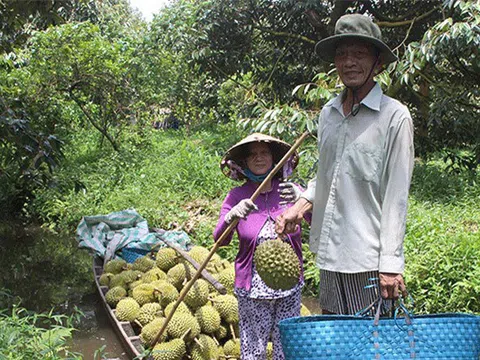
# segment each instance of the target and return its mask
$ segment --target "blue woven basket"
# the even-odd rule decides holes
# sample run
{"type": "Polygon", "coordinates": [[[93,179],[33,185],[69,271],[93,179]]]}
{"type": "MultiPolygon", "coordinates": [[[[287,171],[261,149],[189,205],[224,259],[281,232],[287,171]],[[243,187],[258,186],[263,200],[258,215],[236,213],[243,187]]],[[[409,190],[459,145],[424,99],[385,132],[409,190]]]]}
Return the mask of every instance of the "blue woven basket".
{"type": "Polygon", "coordinates": [[[282,345],[286,360],[310,360],[333,359],[340,360],[363,359],[405,359],[458,360],[462,359],[475,360],[480,360],[480,316],[465,314],[452,313],[391,318],[380,318],[375,325],[375,317],[364,317],[341,315],[325,315],[291,318],[283,320],[279,323],[282,345]]]}
{"type": "Polygon", "coordinates": [[[137,258],[144,256],[150,252],[149,250],[140,249],[134,248],[123,248],[121,252],[121,256],[123,259],[129,263],[133,263],[137,258]]]}

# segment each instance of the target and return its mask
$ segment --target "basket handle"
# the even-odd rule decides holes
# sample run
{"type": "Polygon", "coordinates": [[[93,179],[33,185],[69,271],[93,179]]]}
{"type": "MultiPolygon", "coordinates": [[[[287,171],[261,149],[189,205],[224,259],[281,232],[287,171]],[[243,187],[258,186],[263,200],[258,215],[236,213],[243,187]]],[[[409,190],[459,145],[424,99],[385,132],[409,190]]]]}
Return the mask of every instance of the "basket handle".
{"type": "MultiPolygon", "coordinates": [[[[412,315],[408,310],[405,305],[402,298],[399,298],[398,303],[398,307],[396,307],[394,314],[395,323],[401,328],[401,327],[397,322],[397,317],[399,310],[402,310],[405,316],[405,322],[407,325],[411,325],[412,321],[411,317],[412,315]]],[[[384,298],[380,297],[379,298],[376,302],[377,306],[374,318],[374,326],[378,326],[380,318],[382,303],[383,305],[383,299],[384,298]]]]}

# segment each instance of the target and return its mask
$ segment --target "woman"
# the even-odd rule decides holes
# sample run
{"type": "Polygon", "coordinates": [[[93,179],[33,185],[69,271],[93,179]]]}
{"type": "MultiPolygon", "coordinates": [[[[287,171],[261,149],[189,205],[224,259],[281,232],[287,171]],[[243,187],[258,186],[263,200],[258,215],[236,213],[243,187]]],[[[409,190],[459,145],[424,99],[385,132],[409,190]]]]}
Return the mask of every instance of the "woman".
{"type": "MultiPolygon", "coordinates": [[[[301,304],[301,291],[303,284],[303,275],[295,287],[286,291],[273,290],[264,283],[256,271],[253,259],[256,247],[264,241],[277,238],[274,228],[276,217],[295,200],[301,191],[297,184],[287,183],[280,184],[280,177],[288,177],[297,165],[298,155],[292,156],[284,167],[267,185],[265,189],[254,202],[249,199],[276,164],[290,149],[290,145],[271,136],[256,133],[247,137],[228,150],[223,159],[221,166],[226,176],[236,180],[246,180],[244,184],[231,190],[223,202],[218,223],[213,235],[216,241],[234,220],[240,219],[235,228],[239,239],[239,249],[235,262],[235,293],[238,297],[240,326],[241,360],[257,360],[266,359],[266,351],[267,343],[272,340],[275,360],[284,359],[279,333],[278,322],[285,318],[299,316],[301,304]]],[[[291,244],[302,264],[301,231],[299,228],[284,240],[291,244]]],[[[232,240],[233,232],[225,238],[222,245],[226,245],[232,240]]]]}

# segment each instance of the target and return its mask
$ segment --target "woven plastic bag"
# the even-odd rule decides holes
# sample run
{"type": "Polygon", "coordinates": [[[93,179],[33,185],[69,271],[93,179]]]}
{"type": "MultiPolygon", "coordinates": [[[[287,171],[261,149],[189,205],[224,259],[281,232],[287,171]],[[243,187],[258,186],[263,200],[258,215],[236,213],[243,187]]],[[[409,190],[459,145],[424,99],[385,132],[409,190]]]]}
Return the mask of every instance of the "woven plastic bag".
{"type": "MultiPolygon", "coordinates": [[[[332,359],[341,360],[392,359],[467,360],[480,360],[480,316],[460,313],[450,313],[412,316],[402,304],[403,314],[390,318],[381,318],[378,310],[374,316],[324,315],[291,318],[280,321],[279,325],[283,350],[286,360],[313,360],[332,359]]],[[[376,308],[380,310],[381,300],[376,308]]]]}

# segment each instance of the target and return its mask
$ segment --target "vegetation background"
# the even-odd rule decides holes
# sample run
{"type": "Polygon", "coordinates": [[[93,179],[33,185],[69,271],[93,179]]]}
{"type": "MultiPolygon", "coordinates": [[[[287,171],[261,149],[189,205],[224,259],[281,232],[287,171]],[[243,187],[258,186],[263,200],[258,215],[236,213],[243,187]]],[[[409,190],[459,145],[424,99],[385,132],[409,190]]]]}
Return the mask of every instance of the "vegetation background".
{"type": "MultiPolygon", "coordinates": [[[[222,199],[234,183],[220,174],[219,163],[224,150],[252,131],[266,132],[292,143],[305,129],[314,132],[316,117],[323,104],[342,89],[334,70],[314,57],[314,43],[332,32],[334,23],[343,13],[360,12],[372,16],[382,29],[386,41],[400,57],[377,78],[386,92],[408,105],[415,123],[416,162],[410,197],[406,239],[406,280],[417,313],[460,312],[480,313],[480,189],[479,185],[480,135],[480,58],[480,5],[474,1],[437,0],[371,1],[175,0],[148,24],[122,0],[91,1],[0,1],[0,204],[2,210],[0,226],[1,295],[0,334],[14,334],[0,339],[0,353],[15,358],[16,354],[39,354],[40,358],[66,357],[63,343],[70,335],[76,304],[94,289],[88,253],[79,250],[73,233],[82,216],[108,213],[133,207],[154,227],[185,230],[196,243],[209,246],[222,199]],[[38,340],[34,348],[25,345],[31,336],[38,340]],[[60,330],[54,335],[41,333],[48,328],[60,330]]],[[[314,136],[302,145],[300,165],[293,178],[304,184],[314,172],[316,153],[314,136]]],[[[317,294],[318,272],[307,244],[308,230],[305,234],[306,293],[317,294]]],[[[236,250],[235,245],[220,250],[223,256],[233,260],[236,250]]]]}

